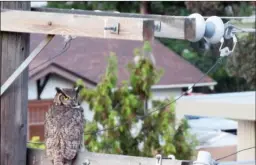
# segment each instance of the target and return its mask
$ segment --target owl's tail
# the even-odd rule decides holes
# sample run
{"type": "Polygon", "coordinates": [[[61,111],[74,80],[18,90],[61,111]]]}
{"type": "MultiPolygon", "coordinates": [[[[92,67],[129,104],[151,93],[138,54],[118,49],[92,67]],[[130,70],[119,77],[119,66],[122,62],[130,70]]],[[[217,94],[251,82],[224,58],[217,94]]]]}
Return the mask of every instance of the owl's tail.
{"type": "Polygon", "coordinates": [[[64,165],[73,165],[73,161],[71,160],[67,161],[66,161],[64,165]]]}
{"type": "Polygon", "coordinates": [[[53,164],[54,165],[66,165],[61,161],[55,161],[54,159],[53,164]]]}
{"type": "Polygon", "coordinates": [[[53,165],[73,165],[73,162],[72,161],[68,161],[64,162],[62,161],[54,161],[53,165]]]}
{"type": "Polygon", "coordinates": [[[56,159],[53,160],[53,165],[73,165],[73,161],[71,160],[66,160],[65,158],[65,160],[60,157],[57,156],[56,159]]]}
{"type": "Polygon", "coordinates": [[[59,152],[55,154],[53,161],[53,165],[65,165],[63,159],[63,158],[59,152]]]}

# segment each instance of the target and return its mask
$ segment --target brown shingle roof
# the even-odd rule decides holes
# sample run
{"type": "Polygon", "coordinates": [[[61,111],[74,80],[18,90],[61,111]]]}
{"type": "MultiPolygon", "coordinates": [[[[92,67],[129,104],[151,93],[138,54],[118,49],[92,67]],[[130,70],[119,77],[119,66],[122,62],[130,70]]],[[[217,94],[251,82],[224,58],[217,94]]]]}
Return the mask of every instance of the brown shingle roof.
{"type": "MultiPolygon", "coordinates": [[[[119,81],[128,80],[129,74],[126,68],[127,63],[133,60],[133,52],[135,48],[139,48],[142,46],[142,42],[136,41],[118,40],[87,38],[78,37],[73,40],[69,49],[65,53],[44,65],[41,66],[34,70],[29,72],[30,77],[37,73],[48,65],[54,64],[64,68],[83,78],[88,79],[95,82],[99,82],[101,76],[105,71],[107,63],[106,57],[108,56],[111,51],[116,53],[118,57],[119,73],[119,81]]],[[[159,41],[155,40],[153,46],[153,51],[156,61],[157,67],[163,68],[165,72],[160,81],[157,85],[191,84],[197,81],[203,74],[200,70],[160,43],[159,41]]],[[[33,61],[30,65],[30,69],[58,54],[62,49],[64,45],[63,37],[55,36],[53,40],[47,46],[33,61]]],[[[38,43],[42,40],[44,36],[37,34],[31,34],[31,51],[35,48],[38,43]]],[[[216,82],[210,78],[206,76],[201,82],[216,82]]]]}

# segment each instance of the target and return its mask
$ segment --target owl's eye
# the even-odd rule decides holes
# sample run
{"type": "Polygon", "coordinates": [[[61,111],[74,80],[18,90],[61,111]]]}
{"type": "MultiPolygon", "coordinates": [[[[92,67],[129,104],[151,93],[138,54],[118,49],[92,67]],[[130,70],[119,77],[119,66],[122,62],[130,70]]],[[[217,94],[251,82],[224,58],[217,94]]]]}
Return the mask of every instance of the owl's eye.
{"type": "Polygon", "coordinates": [[[64,97],[66,96],[62,95],[60,97],[61,100],[65,100],[66,101],[70,99],[69,97],[64,97]]]}

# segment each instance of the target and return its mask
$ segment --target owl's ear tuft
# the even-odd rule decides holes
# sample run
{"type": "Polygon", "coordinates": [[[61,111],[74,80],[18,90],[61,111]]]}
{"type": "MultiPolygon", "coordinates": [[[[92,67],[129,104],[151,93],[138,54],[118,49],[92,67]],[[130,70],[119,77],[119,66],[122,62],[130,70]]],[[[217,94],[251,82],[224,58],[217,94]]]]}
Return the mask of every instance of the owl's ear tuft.
{"type": "Polygon", "coordinates": [[[55,89],[57,93],[62,93],[62,90],[58,87],[55,88],[55,89]]]}
{"type": "Polygon", "coordinates": [[[80,85],[78,85],[74,87],[74,89],[76,92],[77,93],[81,92],[80,91],[83,87],[80,85]]]}

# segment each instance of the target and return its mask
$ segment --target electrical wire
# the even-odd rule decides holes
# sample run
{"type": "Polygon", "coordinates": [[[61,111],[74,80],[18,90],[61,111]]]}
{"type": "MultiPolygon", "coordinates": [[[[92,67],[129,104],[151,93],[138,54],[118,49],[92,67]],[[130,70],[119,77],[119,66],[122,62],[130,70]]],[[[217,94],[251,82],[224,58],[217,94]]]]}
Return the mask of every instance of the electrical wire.
{"type": "MultiPolygon", "coordinates": [[[[68,41],[67,41],[62,49],[62,51],[49,59],[43,62],[31,69],[28,71],[31,71],[48,62],[63,54],[64,53],[70,48],[71,44],[72,38],[68,41]]],[[[44,144],[44,142],[35,142],[27,141],[27,143],[36,144],[44,144]]]]}
{"type": "MultiPolygon", "coordinates": [[[[92,10],[68,9],[49,8],[45,7],[44,8],[40,7],[33,7],[32,6],[31,11],[43,12],[42,11],[46,12],[61,13],[68,13],[75,14],[88,15],[105,16],[124,17],[128,17],[149,18],[153,19],[157,17],[165,16],[169,16],[175,18],[181,18],[183,19],[189,17],[187,16],[182,16],[166,15],[162,15],[152,14],[148,15],[136,13],[126,13],[117,11],[99,10],[92,10]]],[[[219,18],[224,19],[231,19],[235,20],[248,19],[254,19],[255,21],[255,16],[218,16],[219,18]]],[[[211,16],[204,16],[202,17],[206,19],[210,17],[211,16]]]]}
{"type": "Polygon", "coordinates": [[[238,153],[248,150],[255,148],[256,148],[256,146],[252,147],[251,147],[243,149],[229,155],[216,159],[216,161],[222,160],[223,159],[237,154],[238,153]]]}
{"type": "Polygon", "coordinates": [[[66,42],[64,48],[63,46],[62,51],[49,59],[45,61],[34,67],[28,70],[31,71],[32,71],[37,68],[52,60],[66,52],[70,47],[71,45],[71,40],[73,39],[70,39],[70,40],[66,42]]]}
{"type": "MultiPolygon", "coordinates": [[[[158,15],[152,14],[148,15],[135,13],[121,13],[117,11],[110,11],[98,10],[94,11],[90,10],[80,10],[76,9],[76,10],[65,9],[47,8],[34,7],[30,9],[33,11],[39,11],[59,13],[67,13],[74,14],[91,15],[98,16],[123,17],[142,18],[144,19],[161,20],[161,17],[168,17],[176,19],[184,19],[189,17],[187,16],[183,16],[165,15],[158,15]]],[[[255,16],[218,16],[219,18],[224,19],[233,20],[236,22],[238,22],[244,20],[254,20],[255,23],[255,16]]],[[[247,30],[246,29],[242,32],[252,33],[250,32],[255,32],[255,29],[247,30]]],[[[205,19],[206,19],[212,16],[201,16],[205,19]]],[[[241,24],[244,24],[242,21],[241,24]]]]}
{"type": "MultiPolygon", "coordinates": [[[[171,101],[163,106],[161,107],[159,107],[154,110],[153,110],[147,114],[143,116],[137,118],[143,120],[147,117],[148,117],[153,113],[161,110],[165,108],[173,103],[175,103],[177,101],[187,93],[187,91],[191,90],[192,88],[196,86],[198,82],[199,82],[214,69],[217,65],[222,63],[222,58],[224,57],[219,57],[215,63],[207,72],[202,75],[204,76],[201,76],[199,80],[194,83],[189,89],[177,98],[175,100],[171,101]]],[[[119,127],[128,123],[128,121],[122,124],[117,125],[113,127],[102,129],[94,131],[88,131],[84,133],[84,135],[97,134],[97,133],[106,131],[110,130],[114,130],[114,129],[119,127]]]]}
{"type": "MultiPolygon", "coordinates": [[[[217,65],[222,63],[222,57],[219,57],[215,63],[207,72],[202,75],[200,79],[196,82],[185,92],[173,101],[170,102],[162,107],[163,108],[167,107],[168,106],[177,101],[187,93],[187,91],[191,90],[191,89],[197,85],[197,83],[198,83],[213,70],[217,65]]],[[[149,113],[147,114],[149,115],[159,110],[157,110],[157,109],[153,111],[152,111],[149,113]]]]}

